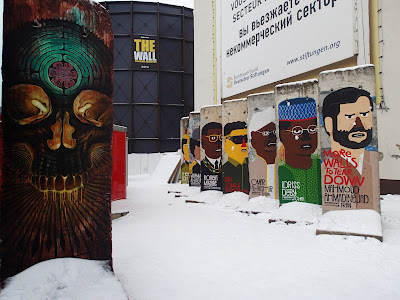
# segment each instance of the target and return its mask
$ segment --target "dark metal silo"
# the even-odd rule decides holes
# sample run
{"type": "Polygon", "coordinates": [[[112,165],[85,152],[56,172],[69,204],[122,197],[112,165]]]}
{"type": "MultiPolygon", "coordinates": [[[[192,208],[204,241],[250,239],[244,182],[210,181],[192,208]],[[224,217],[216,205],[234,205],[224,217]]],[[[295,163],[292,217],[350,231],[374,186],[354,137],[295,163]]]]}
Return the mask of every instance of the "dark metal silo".
{"type": "Polygon", "coordinates": [[[179,122],[181,117],[186,116],[194,109],[193,46],[193,10],[185,7],[157,3],[130,1],[107,1],[102,3],[110,13],[113,22],[114,42],[114,123],[128,127],[129,153],[146,153],[176,151],[179,147],[179,122]],[[155,54],[150,51],[142,57],[143,52],[134,54],[135,50],[148,50],[154,47],[155,54]]]}

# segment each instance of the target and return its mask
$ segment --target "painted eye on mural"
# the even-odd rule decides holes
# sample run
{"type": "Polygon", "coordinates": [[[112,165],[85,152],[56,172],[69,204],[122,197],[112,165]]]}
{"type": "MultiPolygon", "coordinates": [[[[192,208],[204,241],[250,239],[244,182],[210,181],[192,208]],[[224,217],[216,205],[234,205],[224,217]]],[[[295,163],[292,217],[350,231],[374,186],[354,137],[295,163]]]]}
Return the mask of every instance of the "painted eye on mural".
{"type": "Polygon", "coordinates": [[[102,126],[107,125],[111,122],[112,118],[112,104],[111,99],[107,96],[99,92],[91,90],[84,90],[75,98],[73,106],[74,113],[79,120],[84,123],[92,124],[98,127],[102,126]]]}
{"type": "Polygon", "coordinates": [[[239,136],[232,136],[228,138],[232,141],[232,142],[236,144],[240,144],[247,143],[247,135],[241,135],[239,136]]]}
{"type": "Polygon", "coordinates": [[[222,134],[216,135],[218,134],[213,134],[211,135],[205,135],[205,137],[207,137],[209,141],[210,142],[214,143],[218,141],[218,140],[222,141],[222,134]]]}
{"type": "Polygon", "coordinates": [[[363,117],[365,117],[369,115],[369,111],[367,112],[362,112],[359,114],[363,117]]]}
{"type": "Polygon", "coordinates": [[[303,132],[303,128],[299,126],[296,126],[292,128],[292,131],[293,135],[301,135],[303,132]]]}
{"type": "Polygon", "coordinates": [[[309,125],[308,127],[308,131],[310,134],[314,134],[316,133],[318,129],[317,126],[313,125],[309,125]]]}
{"type": "Polygon", "coordinates": [[[20,84],[14,86],[9,89],[8,96],[9,99],[8,102],[10,106],[8,112],[11,118],[17,123],[21,125],[24,125],[37,123],[46,118],[50,115],[52,109],[50,99],[41,87],[33,85],[24,84],[20,84]]]}
{"type": "Polygon", "coordinates": [[[353,119],[355,116],[355,114],[350,114],[352,115],[345,115],[346,119],[353,119]]]}
{"type": "Polygon", "coordinates": [[[276,130],[272,130],[270,131],[266,130],[261,132],[259,131],[255,131],[260,133],[264,136],[269,136],[271,134],[276,135],[276,130]]]}

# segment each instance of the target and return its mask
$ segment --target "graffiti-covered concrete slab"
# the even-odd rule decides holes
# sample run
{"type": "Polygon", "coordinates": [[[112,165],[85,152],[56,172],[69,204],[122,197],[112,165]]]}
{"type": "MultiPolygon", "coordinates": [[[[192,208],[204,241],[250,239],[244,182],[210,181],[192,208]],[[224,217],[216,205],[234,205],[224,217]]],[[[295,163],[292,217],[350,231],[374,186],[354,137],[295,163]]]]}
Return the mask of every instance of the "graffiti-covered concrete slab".
{"type": "Polygon", "coordinates": [[[350,209],[372,209],[380,213],[379,181],[377,127],[375,101],[375,71],[372,65],[348,69],[342,69],[321,73],[319,79],[321,116],[322,156],[323,162],[322,175],[323,211],[350,209]]]}
{"type": "Polygon", "coordinates": [[[281,203],[285,203],[295,201],[321,204],[321,166],[318,130],[317,99],[318,101],[318,85],[316,80],[311,81],[297,82],[286,84],[275,86],[275,92],[276,106],[279,123],[278,162],[279,192],[279,198],[281,203]]]}
{"type": "Polygon", "coordinates": [[[239,191],[249,193],[248,153],[247,138],[247,100],[245,99],[225,101],[222,108],[223,143],[223,152],[222,156],[223,170],[223,189],[224,193],[239,191]]]}
{"type": "Polygon", "coordinates": [[[200,152],[201,154],[200,147],[200,112],[191,112],[189,115],[189,151],[189,186],[196,186],[201,187],[201,175],[200,152]]]}
{"type": "Polygon", "coordinates": [[[62,257],[72,257],[111,261],[111,229],[110,208],[112,167],[111,144],[113,121],[112,103],[113,89],[113,36],[110,16],[102,6],[91,1],[57,0],[17,0],[4,2],[3,96],[3,158],[2,162],[3,182],[1,198],[0,234],[1,246],[1,278],[11,276],[41,261],[62,257]]]}
{"type": "Polygon", "coordinates": [[[200,114],[201,147],[201,190],[217,190],[222,191],[222,165],[221,161],[222,155],[222,105],[215,105],[211,106],[206,106],[201,109],[200,114]]]}
{"type": "Polygon", "coordinates": [[[269,93],[249,95],[247,99],[248,113],[248,129],[249,175],[250,190],[249,194],[250,198],[260,196],[264,196],[274,198],[278,198],[277,189],[277,167],[276,163],[277,143],[275,104],[274,92],[269,93]]]}
{"type": "Polygon", "coordinates": [[[183,117],[180,121],[180,128],[181,150],[181,184],[188,184],[189,182],[189,131],[188,127],[189,123],[189,117],[183,117]]]}

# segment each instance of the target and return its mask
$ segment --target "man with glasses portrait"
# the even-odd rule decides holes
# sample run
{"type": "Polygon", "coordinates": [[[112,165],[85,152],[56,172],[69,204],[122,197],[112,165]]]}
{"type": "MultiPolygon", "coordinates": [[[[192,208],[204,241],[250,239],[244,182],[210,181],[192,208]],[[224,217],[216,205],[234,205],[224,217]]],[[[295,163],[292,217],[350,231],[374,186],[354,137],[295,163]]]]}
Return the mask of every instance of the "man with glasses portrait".
{"type": "Polygon", "coordinates": [[[222,190],[222,168],[221,164],[222,144],[222,127],[221,123],[215,122],[210,122],[205,125],[202,129],[201,146],[204,151],[205,155],[201,163],[201,190],[222,190]]]}
{"type": "Polygon", "coordinates": [[[283,101],[278,105],[279,127],[279,136],[284,148],[284,159],[283,164],[279,166],[278,170],[279,180],[279,196],[281,203],[285,203],[295,201],[322,204],[321,189],[321,163],[319,155],[313,153],[317,150],[318,140],[317,113],[315,100],[311,98],[296,98],[283,101]]]}

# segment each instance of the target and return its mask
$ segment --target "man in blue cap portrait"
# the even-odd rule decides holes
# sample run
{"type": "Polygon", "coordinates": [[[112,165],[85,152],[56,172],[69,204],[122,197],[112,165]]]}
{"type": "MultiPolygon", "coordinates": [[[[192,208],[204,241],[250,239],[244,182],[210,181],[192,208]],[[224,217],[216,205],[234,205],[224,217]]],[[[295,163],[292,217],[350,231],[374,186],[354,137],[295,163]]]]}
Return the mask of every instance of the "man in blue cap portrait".
{"type": "Polygon", "coordinates": [[[278,105],[279,129],[279,137],[284,147],[285,153],[284,164],[278,167],[280,201],[283,203],[294,201],[308,202],[318,204],[322,204],[321,191],[321,164],[320,159],[317,155],[313,155],[318,146],[318,130],[316,104],[314,99],[310,98],[296,98],[283,101],[278,105]]]}

